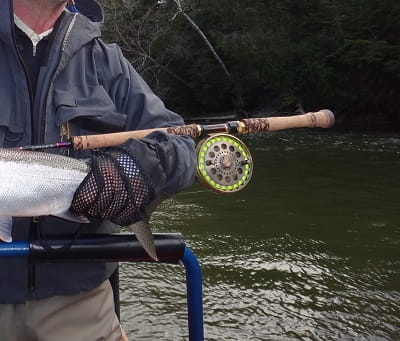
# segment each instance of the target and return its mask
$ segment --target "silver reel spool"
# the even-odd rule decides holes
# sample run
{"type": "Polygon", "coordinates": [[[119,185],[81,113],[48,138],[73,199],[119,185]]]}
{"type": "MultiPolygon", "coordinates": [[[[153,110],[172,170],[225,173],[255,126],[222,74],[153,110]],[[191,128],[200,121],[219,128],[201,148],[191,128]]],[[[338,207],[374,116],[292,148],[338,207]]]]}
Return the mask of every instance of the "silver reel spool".
{"type": "Polygon", "coordinates": [[[197,151],[197,162],[196,173],[198,181],[207,188],[219,193],[232,193],[242,190],[249,182],[253,172],[253,162],[250,152],[247,147],[240,139],[228,134],[216,134],[204,139],[197,144],[196,153],[197,151]]]}

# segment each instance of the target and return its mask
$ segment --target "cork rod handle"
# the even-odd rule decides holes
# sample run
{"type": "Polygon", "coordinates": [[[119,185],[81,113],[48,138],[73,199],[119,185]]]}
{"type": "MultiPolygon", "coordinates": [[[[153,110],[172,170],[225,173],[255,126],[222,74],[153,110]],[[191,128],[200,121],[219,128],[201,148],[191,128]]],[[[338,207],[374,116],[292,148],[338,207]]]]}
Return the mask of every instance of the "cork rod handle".
{"type": "MultiPolygon", "coordinates": [[[[141,139],[155,131],[163,131],[167,133],[186,136],[193,138],[197,138],[203,133],[229,133],[229,124],[222,124],[211,126],[203,126],[195,124],[189,125],[141,130],[95,135],[74,136],[70,138],[73,150],[93,149],[105,147],[117,146],[125,142],[129,139],[141,139]],[[211,127],[213,129],[206,129],[211,127]]],[[[324,128],[329,128],[334,125],[335,119],[333,113],[329,110],[322,110],[317,112],[312,112],[301,115],[278,117],[244,119],[240,121],[229,123],[236,123],[239,128],[236,132],[240,134],[249,134],[268,131],[273,131],[304,127],[313,128],[317,127],[324,128]]]]}
{"type": "Polygon", "coordinates": [[[72,136],[71,139],[72,146],[74,150],[79,150],[94,149],[106,147],[116,146],[124,143],[129,139],[141,139],[143,138],[155,130],[162,131],[166,130],[166,128],[160,128],[156,129],[150,129],[135,131],[130,131],[122,132],[94,135],[72,136]]]}
{"type": "Polygon", "coordinates": [[[330,110],[325,109],[317,112],[312,112],[301,115],[298,115],[283,117],[256,118],[244,119],[242,121],[245,127],[245,133],[250,134],[265,131],[274,131],[290,129],[295,128],[329,128],[333,126],[335,121],[335,118],[333,114],[330,110]]]}

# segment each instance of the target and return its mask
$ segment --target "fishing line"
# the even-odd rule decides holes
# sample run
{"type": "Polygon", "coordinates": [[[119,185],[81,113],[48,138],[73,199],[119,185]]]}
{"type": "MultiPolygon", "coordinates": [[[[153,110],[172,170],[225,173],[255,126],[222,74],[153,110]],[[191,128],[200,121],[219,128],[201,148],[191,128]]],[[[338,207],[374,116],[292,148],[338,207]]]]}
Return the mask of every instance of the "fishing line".
{"type": "Polygon", "coordinates": [[[209,191],[205,190],[198,190],[200,191],[185,192],[179,194],[179,196],[190,194],[206,193],[209,193],[209,191]]]}
{"type": "Polygon", "coordinates": [[[45,233],[43,232],[40,219],[39,221],[38,219],[37,225],[38,229],[39,239],[42,245],[46,252],[50,252],[54,250],[70,249],[78,239],[82,233],[85,224],[80,223],[77,229],[69,242],[57,248],[52,246],[49,242],[45,233]]]}

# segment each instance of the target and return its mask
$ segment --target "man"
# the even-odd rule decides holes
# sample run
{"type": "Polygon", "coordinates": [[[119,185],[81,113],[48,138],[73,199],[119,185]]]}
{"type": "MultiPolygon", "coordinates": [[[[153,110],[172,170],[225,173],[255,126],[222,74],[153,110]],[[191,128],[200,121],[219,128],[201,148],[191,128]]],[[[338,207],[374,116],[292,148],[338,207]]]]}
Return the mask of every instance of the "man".
{"type": "MultiPolygon", "coordinates": [[[[1,0],[0,5],[0,146],[9,147],[57,142],[70,136],[179,125],[183,123],[180,117],[167,109],[124,58],[117,46],[104,44],[100,38],[100,25],[103,19],[101,7],[93,0],[76,1],[79,13],[74,13],[75,7],[65,10],[66,0],[1,0]]],[[[194,182],[194,141],[181,136],[154,133],[140,141],[132,140],[112,151],[92,157],[92,170],[77,192],[71,209],[90,218],[90,224],[79,224],[51,217],[13,218],[13,241],[43,238],[60,234],[69,234],[72,242],[79,234],[118,231],[118,226],[133,223],[143,217],[147,204],[162,193],[175,194],[194,182]]],[[[31,265],[26,258],[0,259],[0,340],[117,340],[122,337],[112,300],[112,292],[108,279],[116,268],[117,264],[51,264],[31,265]]],[[[87,153],[70,152],[72,157],[88,157],[87,153]]]]}

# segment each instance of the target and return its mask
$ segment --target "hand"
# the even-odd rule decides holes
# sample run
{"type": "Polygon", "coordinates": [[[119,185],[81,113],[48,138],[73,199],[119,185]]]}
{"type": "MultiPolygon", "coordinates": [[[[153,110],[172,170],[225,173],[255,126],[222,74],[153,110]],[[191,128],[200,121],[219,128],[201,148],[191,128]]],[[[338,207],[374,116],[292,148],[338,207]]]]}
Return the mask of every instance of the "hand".
{"type": "Polygon", "coordinates": [[[127,151],[121,148],[112,148],[104,151],[92,157],[91,170],[76,191],[70,209],[75,214],[83,214],[90,218],[94,218],[111,221],[119,225],[127,225],[142,220],[145,214],[147,205],[153,198],[153,191],[149,180],[145,177],[136,160],[136,158],[127,151]]]}

